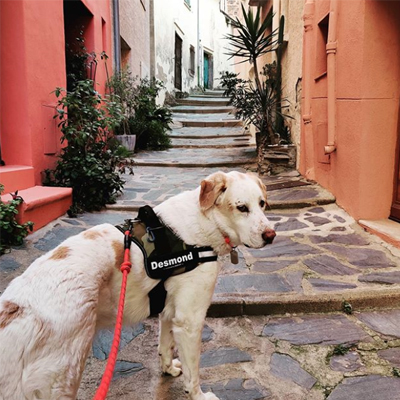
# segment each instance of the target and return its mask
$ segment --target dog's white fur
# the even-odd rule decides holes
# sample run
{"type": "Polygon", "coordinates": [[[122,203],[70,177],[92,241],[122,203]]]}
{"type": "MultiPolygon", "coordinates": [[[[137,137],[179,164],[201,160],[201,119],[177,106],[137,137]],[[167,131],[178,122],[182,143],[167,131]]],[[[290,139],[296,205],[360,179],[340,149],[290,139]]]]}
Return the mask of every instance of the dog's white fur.
{"type": "MultiPolygon", "coordinates": [[[[115,322],[122,275],[119,269],[123,252],[123,235],[111,224],[102,224],[68,239],[52,251],[36,260],[23,274],[12,281],[0,299],[0,399],[8,400],[61,399],[75,399],[85,364],[95,332],[100,328],[112,326],[115,322]]],[[[255,175],[233,172],[227,173],[217,172],[204,180],[198,189],[185,192],[169,199],[154,209],[157,213],[186,243],[201,246],[211,246],[220,256],[232,250],[223,238],[228,235],[233,246],[242,244],[259,249],[265,245],[263,234],[268,228],[268,221],[264,214],[263,203],[266,199],[265,187],[255,175]],[[248,212],[236,208],[244,205],[249,208],[248,212]]],[[[169,278],[165,284],[168,294],[165,308],[160,317],[160,332],[159,351],[162,371],[177,377],[183,371],[185,389],[192,400],[217,400],[215,394],[202,392],[199,383],[199,363],[202,327],[211,300],[219,269],[218,262],[208,262],[201,265],[193,271],[169,278]],[[173,350],[176,343],[182,364],[173,358],[173,350]]],[[[149,313],[148,293],[158,282],[147,277],[143,264],[142,252],[133,244],[131,250],[132,270],[128,277],[124,319],[124,324],[134,324],[146,318],[149,313]]]]}

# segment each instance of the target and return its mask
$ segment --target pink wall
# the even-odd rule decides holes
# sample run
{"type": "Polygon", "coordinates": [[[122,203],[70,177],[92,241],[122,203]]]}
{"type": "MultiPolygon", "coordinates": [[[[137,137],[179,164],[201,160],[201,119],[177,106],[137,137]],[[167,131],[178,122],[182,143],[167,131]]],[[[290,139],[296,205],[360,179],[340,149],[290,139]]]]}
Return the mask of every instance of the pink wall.
{"type": "Polygon", "coordinates": [[[303,98],[303,115],[308,113],[305,106],[307,102],[306,97],[310,95],[311,115],[311,123],[303,125],[300,171],[311,179],[315,179],[335,195],[338,203],[357,219],[376,219],[388,217],[392,200],[398,112],[400,91],[400,8],[400,2],[367,0],[338,1],[338,16],[336,66],[336,142],[337,150],[329,158],[323,154],[323,146],[327,144],[327,82],[330,78],[325,75],[317,79],[318,37],[321,31],[317,24],[329,13],[330,0],[316,0],[314,4],[314,12],[312,20],[312,29],[305,32],[303,74],[304,83],[303,98]]]}
{"type": "MultiPolygon", "coordinates": [[[[56,104],[56,96],[50,93],[58,86],[66,87],[63,0],[50,1],[34,0],[0,0],[0,47],[1,51],[0,80],[0,108],[2,156],[8,165],[24,165],[33,166],[35,170],[35,184],[41,185],[41,171],[54,166],[56,159],[55,155],[60,149],[60,134],[52,117],[55,111],[51,107],[56,104]]],[[[105,49],[111,58],[111,20],[109,0],[82,0],[93,16],[93,22],[90,27],[92,42],[87,44],[89,49],[99,53],[105,49]],[[103,50],[103,42],[107,44],[103,50]],[[103,28],[102,20],[106,21],[103,28]]],[[[105,71],[103,63],[99,63],[96,80],[101,83],[100,92],[104,92],[105,71]]],[[[111,59],[108,64],[111,73],[111,59]]]]}

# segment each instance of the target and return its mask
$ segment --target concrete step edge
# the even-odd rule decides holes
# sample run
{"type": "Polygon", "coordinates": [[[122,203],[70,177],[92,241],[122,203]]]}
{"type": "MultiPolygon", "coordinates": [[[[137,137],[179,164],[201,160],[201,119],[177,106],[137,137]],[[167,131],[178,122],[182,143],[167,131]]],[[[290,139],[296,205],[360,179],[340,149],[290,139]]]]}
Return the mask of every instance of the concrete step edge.
{"type": "Polygon", "coordinates": [[[226,317],[248,315],[271,315],[291,313],[321,313],[342,311],[343,303],[345,301],[351,304],[353,311],[363,310],[373,308],[391,308],[400,306],[400,292],[398,288],[378,289],[372,292],[370,288],[365,290],[360,290],[323,293],[308,295],[291,294],[289,295],[275,294],[257,295],[246,295],[238,293],[231,295],[228,294],[224,296],[219,295],[214,297],[208,312],[208,317],[226,317]]]}
{"type": "MultiPolygon", "coordinates": [[[[276,209],[283,210],[288,209],[299,208],[314,207],[314,206],[331,204],[335,202],[334,199],[322,198],[316,199],[303,199],[296,201],[268,201],[268,203],[272,209],[276,209]]],[[[117,203],[110,205],[106,205],[107,209],[118,211],[137,211],[143,205],[124,204],[117,201],[117,203]]],[[[150,206],[157,206],[158,202],[149,203],[150,206]]],[[[252,164],[247,165],[251,166],[252,164]]]]}

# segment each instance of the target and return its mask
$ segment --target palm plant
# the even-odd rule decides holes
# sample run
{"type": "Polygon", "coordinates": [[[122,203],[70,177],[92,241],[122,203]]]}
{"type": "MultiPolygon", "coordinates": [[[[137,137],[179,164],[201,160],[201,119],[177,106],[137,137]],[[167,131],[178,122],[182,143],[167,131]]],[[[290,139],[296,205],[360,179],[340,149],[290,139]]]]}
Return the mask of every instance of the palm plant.
{"type": "Polygon", "coordinates": [[[258,90],[262,91],[262,85],[259,76],[257,61],[258,57],[274,50],[278,41],[276,38],[277,30],[268,33],[268,29],[272,24],[273,13],[269,13],[261,22],[261,8],[257,7],[257,12],[255,17],[251,8],[247,12],[242,4],[242,9],[244,20],[243,24],[238,18],[232,23],[237,33],[225,35],[225,38],[229,40],[230,44],[233,48],[226,53],[230,58],[237,57],[244,58],[244,60],[238,63],[249,62],[253,64],[255,77],[256,86],[258,90]]]}

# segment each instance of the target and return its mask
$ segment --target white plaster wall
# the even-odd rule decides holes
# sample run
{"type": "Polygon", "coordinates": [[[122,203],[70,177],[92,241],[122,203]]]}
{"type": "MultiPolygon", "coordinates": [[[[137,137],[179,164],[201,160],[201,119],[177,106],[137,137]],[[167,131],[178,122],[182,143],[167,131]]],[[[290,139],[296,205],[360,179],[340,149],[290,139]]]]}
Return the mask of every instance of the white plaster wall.
{"type": "Polygon", "coordinates": [[[130,47],[130,54],[128,63],[133,75],[142,78],[149,77],[150,73],[150,7],[149,0],[119,0],[120,16],[120,35],[130,47]]]}
{"type": "MultiPolygon", "coordinates": [[[[223,53],[223,48],[226,44],[222,37],[230,30],[230,26],[226,23],[224,15],[219,10],[219,0],[199,0],[200,42],[201,49],[200,54],[200,76],[198,76],[198,45],[197,0],[192,0],[189,8],[183,0],[154,0],[155,72],[156,78],[164,82],[167,92],[171,94],[175,93],[174,74],[175,32],[179,35],[182,40],[182,92],[189,92],[198,86],[199,79],[202,86],[203,72],[203,60],[202,53],[204,48],[213,56],[214,78],[214,86],[218,86],[219,71],[232,70],[232,66],[223,53]],[[196,64],[194,77],[189,74],[190,62],[190,46],[194,47],[196,52],[195,56],[196,64]]],[[[163,102],[165,98],[164,92],[159,100],[163,102]]]]}
{"type": "Polygon", "coordinates": [[[289,105],[288,114],[294,119],[288,119],[286,124],[290,126],[292,141],[297,147],[297,167],[299,162],[300,150],[301,112],[300,106],[301,102],[302,72],[303,24],[303,11],[304,1],[281,0],[280,9],[280,14],[285,16],[285,20],[284,39],[287,40],[287,47],[283,55],[282,62],[282,85],[283,97],[289,99],[289,105]]]}

